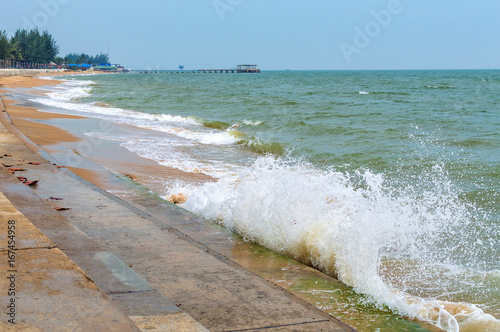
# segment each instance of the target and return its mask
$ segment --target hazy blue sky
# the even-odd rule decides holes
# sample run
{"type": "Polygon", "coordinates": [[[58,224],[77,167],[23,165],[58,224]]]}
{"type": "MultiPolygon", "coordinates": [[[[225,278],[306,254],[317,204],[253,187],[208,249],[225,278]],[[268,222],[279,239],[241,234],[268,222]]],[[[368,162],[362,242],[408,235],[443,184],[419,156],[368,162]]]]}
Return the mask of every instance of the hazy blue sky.
{"type": "Polygon", "coordinates": [[[12,34],[19,28],[37,26],[42,30],[48,30],[58,42],[62,56],[70,52],[96,53],[109,51],[111,60],[131,68],[170,69],[184,63],[186,69],[209,68],[229,68],[241,63],[254,63],[265,69],[438,69],[461,68],[500,68],[500,0],[481,0],[476,2],[468,0],[298,0],[174,0],[151,1],[123,0],[119,1],[93,0],[34,0],[12,1],[3,0],[0,16],[0,29],[12,34]]]}

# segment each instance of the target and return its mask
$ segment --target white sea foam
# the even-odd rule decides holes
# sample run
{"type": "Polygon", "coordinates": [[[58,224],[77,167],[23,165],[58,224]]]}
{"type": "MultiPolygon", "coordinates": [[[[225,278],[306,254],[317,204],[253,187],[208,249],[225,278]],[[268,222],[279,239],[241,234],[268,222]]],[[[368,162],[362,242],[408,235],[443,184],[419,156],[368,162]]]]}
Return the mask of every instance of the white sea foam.
{"type": "Polygon", "coordinates": [[[426,88],[433,89],[446,89],[457,88],[457,86],[445,85],[430,85],[426,86],[426,88]]]}
{"type": "Polygon", "coordinates": [[[245,125],[252,126],[257,126],[261,124],[263,122],[261,121],[257,121],[247,120],[243,120],[243,122],[245,125]]]}
{"type": "Polygon", "coordinates": [[[231,165],[213,160],[204,161],[187,154],[186,147],[195,144],[214,146],[221,146],[232,145],[238,141],[238,137],[231,133],[231,129],[224,131],[216,130],[205,127],[191,118],[187,117],[165,114],[152,114],[122,109],[98,102],[84,103],[81,99],[90,96],[91,92],[93,81],[66,81],[59,85],[52,88],[46,93],[49,98],[39,97],[30,100],[51,107],[47,110],[51,112],[56,111],[106,120],[116,123],[130,125],[160,133],[165,133],[169,135],[154,134],[138,137],[126,136],[113,133],[92,132],[85,135],[93,138],[120,141],[122,146],[142,157],[153,160],[162,165],[188,172],[202,172],[216,178],[228,174],[235,165],[231,165]]]}
{"type": "Polygon", "coordinates": [[[54,76],[40,76],[36,78],[47,80],[53,80],[54,78],[54,76]]]}
{"type": "Polygon", "coordinates": [[[202,160],[193,156],[188,153],[186,148],[192,143],[174,138],[162,137],[155,135],[149,135],[145,134],[137,136],[112,133],[94,132],[89,132],[84,135],[94,138],[121,142],[120,145],[132,152],[144,158],[152,160],[161,165],[192,173],[203,173],[218,178],[228,175],[232,170],[238,166],[219,161],[211,160],[202,160]]]}
{"type": "Polygon", "coordinates": [[[92,88],[93,81],[65,81],[62,85],[58,86],[55,90],[47,93],[48,98],[35,98],[30,100],[48,106],[68,111],[72,114],[74,114],[103,119],[123,124],[133,125],[140,128],[153,130],[173,135],[202,144],[213,145],[225,145],[237,143],[238,139],[229,133],[205,128],[191,118],[166,114],[153,114],[100,105],[95,103],[83,103],[74,101],[90,96],[92,88]]]}
{"type": "Polygon", "coordinates": [[[369,95],[370,93],[371,92],[363,91],[359,91],[359,94],[364,95],[369,95]]]}
{"type": "Polygon", "coordinates": [[[92,88],[87,86],[81,85],[69,85],[68,83],[68,88],[60,91],[56,91],[48,93],[47,95],[55,100],[64,101],[72,101],[87,97],[91,94],[92,88]]]}
{"type": "Polygon", "coordinates": [[[156,138],[138,139],[132,139],[129,137],[127,141],[121,144],[130,151],[135,153],[144,158],[156,161],[158,164],[169,167],[192,173],[203,173],[218,178],[225,176],[235,167],[226,163],[219,163],[215,161],[200,160],[194,156],[187,154],[184,148],[186,145],[181,142],[156,138]]]}
{"type": "MultiPolygon", "coordinates": [[[[468,217],[467,210],[448,189],[446,184],[418,198],[406,191],[398,196],[395,190],[387,187],[384,176],[368,172],[354,174],[320,171],[306,165],[288,163],[269,157],[262,157],[257,160],[253,166],[240,170],[237,176],[228,177],[200,186],[179,186],[172,188],[172,192],[186,194],[188,200],[183,206],[189,210],[209,218],[234,231],[247,239],[289,256],[335,276],[358,292],[369,295],[374,302],[388,307],[397,313],[431,323],[448,331],[471,330],[474,326],[489,327],[483,331],[494,331],[500,322],[472,304],[448,302],[415,296],[386,282],[380,274],[381,259],[385,257],[394,261],[409,257],[413,259],[432,259],[436,257],[421,241],[432,246],[439,242],[442,230],[457,227],[468,217]]],[[[427,265],[438,263],[433,261],[426,261],[427,265]]]]}

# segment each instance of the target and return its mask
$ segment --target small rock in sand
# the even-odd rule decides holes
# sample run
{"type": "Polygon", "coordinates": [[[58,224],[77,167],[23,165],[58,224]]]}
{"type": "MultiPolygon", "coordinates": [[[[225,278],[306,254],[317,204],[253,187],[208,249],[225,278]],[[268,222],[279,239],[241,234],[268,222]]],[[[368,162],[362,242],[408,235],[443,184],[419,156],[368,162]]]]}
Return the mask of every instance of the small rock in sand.
{"type": "Polygon", "coordinates": [[[130,173],[123,173],[123,175],[133,180],[138,182],[137,179],[137,178],[134,174],[130,173]]]}
{"type": "Polygon", "coordinates": [[[175,204],[182,204],[186,202],[187,201],[187,197],[182,193],[178,193],[180,194],[174,194],[170,196],[167,200],[172,203],[175,204]]]}

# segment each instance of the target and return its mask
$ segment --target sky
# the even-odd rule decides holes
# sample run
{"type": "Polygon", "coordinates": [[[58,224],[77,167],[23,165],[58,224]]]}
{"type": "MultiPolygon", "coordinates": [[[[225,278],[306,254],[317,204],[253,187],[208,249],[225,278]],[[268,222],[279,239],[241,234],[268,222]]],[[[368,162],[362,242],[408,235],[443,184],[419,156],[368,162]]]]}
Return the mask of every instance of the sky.
{"type": "Polygon", "coordinates": [[[57,40],[61,56],[71,53],[109,53],[111,61],[132,69],[176,69],[181,63],[187,69],[212,68],[232,68],[239,64],[258,64],[262,70],[355,70],[378,69],[500,69],[500,0],[483,0],[475,2],[468,0],[226,0],[106,0],[29,0],[17,1],[1,0],[3,4],[0,14],[0,29],[11,35],[19,28],[47,30],[57,40]]]}

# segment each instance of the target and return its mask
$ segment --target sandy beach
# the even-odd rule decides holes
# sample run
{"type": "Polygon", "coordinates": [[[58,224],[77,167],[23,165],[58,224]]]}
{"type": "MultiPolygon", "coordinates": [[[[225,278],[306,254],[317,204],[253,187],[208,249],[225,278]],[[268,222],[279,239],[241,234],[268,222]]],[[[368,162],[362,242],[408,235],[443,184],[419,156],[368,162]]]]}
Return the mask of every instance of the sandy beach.
{"type": "MultiPolygon", "coordinates": [[[[78,120],[87,119],[84,117],[57,113],[41,112],[34,108],[18,105],[15,100],[3,97],[5,106],[14,126],[26,135],[29,139],[49,153],[56,155],[67,154],[61,159],[68,159],[68,143],[76,143],[82,140],[82,137],[78,137],[73,133],[59,127],[39,122],[39,120],[45,121],[57,119],[78,120]]],[[[196,182],[213,180],[210,176],[200,173],[189,173],[176,169],[160,165],[148,159],[142,158],[124,148],[117,145],[111,147],[94,145],[93,156],[97,156],[98,163],[119,173],[154,189],[162,190],[162,185],[155,182],[155,176],[160,175],[164,178],[179,179],[196,182]]],[[[17,89],[31,89],[29,93],[34,94],[41,93],[32,89],[47,86],[59,85],[62,81],[53,79],[42,79],[37,76],[12,76],[8,77],[0,77],[0,94],[17,89]]],[[[109,179],[108,172],[92,163],[84,162],[77,166],[66,164],[69,169],[86,180],[106,190],[112,190],[113,181],[109,179]]],[[[58,73],[57,76],[74,75],[79,74],[74,72],[58,73]]],[[[73,144],[73,153],[79,154],[77,144],[73,144]]],[[[39,76],[54,76],[51,74],[39,76]]],[[[75,127],[80,126],[75,123],[75,127]]]]}
{"type": "MultiPolygon", "coordinates": [[[[56,127],[42,124],[27,120],[27,119],[36,120],[45,120],[57,118],[63,118],[78,119],[83,117],[67,115],[39,112],[35,109],[16,105],[13,99],[3,98],[4,103],[10,117],[15,126],[25,133],[33,141],[40,145],[52,145],[61,142],[73,142],[79,140],[69,133],[56,127]]],[[[42,79],[38,77],[40,76],[14,76],[0,77],[0,93],[4,93],[12,89],[29,89],[42,86],[51,85],[58,85],[62,81],[42,79]]],[[[63,72],[58,74],[64,76],[63,72]]],[[[70,75],[75,73],[66,73],[70,75]]]]}

